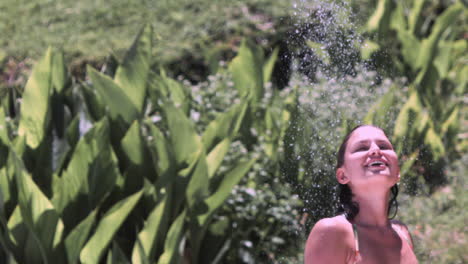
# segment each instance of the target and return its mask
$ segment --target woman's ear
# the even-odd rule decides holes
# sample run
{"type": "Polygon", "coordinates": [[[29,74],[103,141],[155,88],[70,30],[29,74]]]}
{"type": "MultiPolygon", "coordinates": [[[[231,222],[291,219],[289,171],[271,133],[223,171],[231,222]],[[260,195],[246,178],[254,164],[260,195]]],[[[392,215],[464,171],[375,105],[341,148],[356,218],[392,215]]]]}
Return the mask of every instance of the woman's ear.
{"type": "Polygon", "coordinates": [[[345,171],[343,168],[338,168],[336,171],[336,177],[337,181],[341,184],[347,184],[349,182],[349,178],[346,176],[345,171]]]}

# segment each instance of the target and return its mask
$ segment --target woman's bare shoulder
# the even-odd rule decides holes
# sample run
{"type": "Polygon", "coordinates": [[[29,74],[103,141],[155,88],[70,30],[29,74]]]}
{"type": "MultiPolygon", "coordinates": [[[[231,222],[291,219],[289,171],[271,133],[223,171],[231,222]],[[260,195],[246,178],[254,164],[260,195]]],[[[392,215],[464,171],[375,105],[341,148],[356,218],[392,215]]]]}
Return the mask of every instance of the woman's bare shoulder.
{"type": "Polygon", "coordinates": [[[397,228],[404,234],[405,238],[409,240],[412,245],[412,237],[407,226],[402,222],[398,220],[393,219],[390,221],[393,226],[397,228]]]}
{"type": "Polygon", "coordinates": [[[347,219],[343,216],[341,215],[333,217],[321,219],[315,224],[312,230],[313,233],[314,231],[321,232],[325,232],[333,234],[342,235],[345,233],[349,232],[350,228],[350,224],[347,219]]]}
{"type": "Polygon", "coordinates": [[[310,233],[305,248],[305,260],[310,259],[328,261],[328,263],[343,262],[347,257],[350,248],[352,248],[352,228],[349,222],[342,216],[335,216],[337,217],[325,218],[317,222],[310,233]]]}

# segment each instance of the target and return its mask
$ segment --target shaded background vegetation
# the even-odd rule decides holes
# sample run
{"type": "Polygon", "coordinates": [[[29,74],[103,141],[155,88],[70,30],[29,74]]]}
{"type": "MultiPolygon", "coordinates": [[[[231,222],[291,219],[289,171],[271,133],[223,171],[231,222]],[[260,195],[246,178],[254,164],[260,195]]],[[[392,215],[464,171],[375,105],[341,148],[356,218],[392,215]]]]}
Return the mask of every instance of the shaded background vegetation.
{"type": "MultiPolygon", "coordinates": [[[[414,236],[417,256],[421,263],[463,263],[468,261],[466,250],[466,165],[467,161],[466,48],[466,5],[461,1],[384,1],[272,1],[266,0],[220,1],[61,1],[0,1],[0,85],[5,126],[9,127],[8,140],[17,140],[22,94],[32,69],[49,45],[63,51],[67,74],[63,82],[63,92],[57,91],[51,104],[63,106],[70,112],[64,123],[71,127],[74,118],[89,120],[90,127],[99,127],[104,116],[110,118],[113,114],[89,98],[95,96],[102,102],[87,64],[113,79],[133,40],[144,25],[152,25],[153,47],[147,57],[149,66],[148,89],[140,120],[151,120],[170,141],[170,121],[165,119],[165,107],[157,104],[162,93],[179,106],[200,136],[212,122],[234,104],[248,101],[249,106],[238,133],[229,136],[229,147],[216,173],[222,176],[246,160],[254,160],[250,169],[232,190],[226,200],[212,216],[199,258],[191,262],[218,261],[222,263],[300,263],[306,235],[315,221],[334,214],[335,185],[333,174],[335,152],[345,131],[361,121],[383,126],[392,138],[402,161],[403,180],[398,218],[407,223],[414,236]],[[247,94],[257,93],[256,98],[245,99],[247,94]],[[245,91],[253,79],[252,92],[245,91]],[[260,72],[268,79],[254,75],[260,72]]],[[[103,254],[109,260],[120,251],[122,261],[132,259],[132,243],[160,196],[148,194],[155,191],[146,187],[144,197],[123,227],[137,223],[133,234],[121,230],[103,254]]],[[[55,197],[50,182],[34,165],[46,162],[35,159],[39,152],[26,152],[22,158],[27,170],[48,199],[55,197]]],[[[121,175],[141,172],[133,168],[124,148],[118,143],[132,123],[128,121],[119,135],[111,135],[112,148],[117,154],[116,164],[121,175]]],[[[135,184],[128,182],[115,188],[99,208],[101,216],[117,201],[144,187],[143,180],[135,184]]],[[[66,154],[57,175],[71,164],[71,154],[66,154]]],[[[45,133],[60,133],[55,117],[45,133]]],[[[2,215],[11,220],[14,202],[13,198],[2,215]]],[[[86,216],[65,221],[66,231],[86,216]]],[[[12,154],[5,154],[0,164],[6,169],[12,154]]],[[[43,149],[41,153],[50,153],[51,161],[57,151],[43,149]]],[[[144,176],[158,188],[154,176],[144,176]]],[[[69,140],[71,153],[77,140],[69,140]]],[[[12,169],[8,167],[1,176],[5,177],[12,169]]],[[[187,242],[186,253],[194,246],[187,242]]],[[[175,221],[174,212],[167,221],[175,221]]],[[[148,171],[158,174],[152,166],[148,171]]]]}

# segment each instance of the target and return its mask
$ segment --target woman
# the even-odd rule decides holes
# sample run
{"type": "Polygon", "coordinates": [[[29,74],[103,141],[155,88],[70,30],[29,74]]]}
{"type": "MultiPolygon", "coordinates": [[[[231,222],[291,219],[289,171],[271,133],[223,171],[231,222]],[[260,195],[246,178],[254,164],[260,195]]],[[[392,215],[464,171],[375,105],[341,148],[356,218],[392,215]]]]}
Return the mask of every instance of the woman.
{"type": "Polygon", "coordinates": [[[413,243],[407,228],[403,223],[389,219],[390,206],[394,203],[398,192],[397,183],[400,179],[398,158],[383,130],[377,127],[368,125],[362,125],[353,129],[346,137],[340,147],[337,158],[336,178],[340,185],[340,201],[342,214],[331,218],[326,218],[317,222],[312,230],[306,243],[304,259],[306,264],[330,263],[334,264],[349,263],[393,263],[418,263],[413,251],[413,243]]]}

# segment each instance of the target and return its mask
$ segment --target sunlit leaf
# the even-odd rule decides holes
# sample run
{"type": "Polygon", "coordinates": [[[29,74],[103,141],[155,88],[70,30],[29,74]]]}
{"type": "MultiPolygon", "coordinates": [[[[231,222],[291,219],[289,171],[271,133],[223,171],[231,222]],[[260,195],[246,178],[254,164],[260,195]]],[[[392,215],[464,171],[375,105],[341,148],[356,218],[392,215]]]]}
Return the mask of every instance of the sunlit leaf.
{"type": "Polygon", "coordinates": [[[378,32],[380,36],[382,36],[386,33],[388,29],[390,24],[391,14],[395,6],[392,0],[379,0],[375,11],[367,23],[367,28],[369,32],[378,32]]]}
{"type": "Polygon", "coordinates": [[[376,43],[372,41],[368,40],[366,40],[363,44],[360,49],[361,55],[364,60],[367,60],[371,58],[372,54],[379,50],[380,48],[380,46],[376,43]]]}
{"type": "Polygon", "coordinates": [[[180,245],[182,238],[184,234],[184,225],[186,212],[185,210],[179,214],[175,221],[172,224],[169,230],[167,237],[165,241],[164,249],[164,253],[160,257],[157,263],[160,264],[179,264],[180,262],[181,252],[179,252],[180,245]]]}
{"type": "Polygon", "coordinates": [[[38,147],[47,132],[46,129],[49,122],[50,109],[49,108],[50,92],[52,84],[51,81],[51,70],[52,52],[50,47],[43,58],[34,66],[33,71],[25,86],[22,98],[20,124],[19,122],[18,133],[21,137],[23,134],[26,138],[26,143],[30,148],[34,149],[38,147]]]}
{"type": "Polygon", "coordinates": [[[245,162],[241,162],[233,169],[225,175],[220,184],[214,193],[210,196],[204,202],[208,208],[207,208],[205,213],[196,216],[196,225],[191,227],[192,239],[192,255],[193,259],[197,259],[199,252],[200,244],[206,232],[207,227],[210,220],[216,211],[224,202],[231,193],[232,189],[250,169],[256,160],[252,158],[252,160],[245,162]]]}
{"type": "Polygon", "coordinates": [[[231,107],[230,109],[225,112],[218,115],[215,120],[211,121],[208,125],[203,134],[202,139],[204,145],[206,150],[210,152],[214,146],[226,138],[233,138],[238,132],[242,123],[248,107],[248,102],[249,101],[245,100],[240,103],[231,107]]]}
{"type": "Polygon", "coordinates": [[[115,234],[129,214],[133,209],[141,197],[143,192],[140,191],[118,202],[109,209],[99,222],[94,233],[82,250],[80,254],[80,261],[83,263],[98,263],[105,252],[105,250],[112,240],[115,234]]]}
{"type": "Polygon", "coordinates": [[[429,146],[433,155],[434,160],[437,161],[442,158],[445,154],[445,148],[443,143],[439,135],[431,128],[430,127],[425,136],[424,142],[429,146]]]}
{"type": "Polygon", "coordinates": [[[231,141],[229,139],[225,139],[215,146],[213,149],[207,156],[208,174],[209,178],[212,178],[222,162],[229,149],[231,141]]]}
{"type": "Polygon", "coordinates": [[[138,110],[134,104],[130,100],[130,99],[114,81],[109,77],[97,71],[91,67],[87,65],[87,71],[90,78],[93,84],[93,87],[98,91],[102,98],[103,102],[108,108],[109,113],[112,120],[115,121],[122,120],[128,125],[132,123],[138,116],[138,110]]]}
{"type": "Polygon", "coordinates": [[[150,63],[152,43],[152,29],[150,25],[146,25],[139,33],[131,47],[126,54],[123,63],[118,68],[115,75],[115,83],[119,85],[130,100],[137,111],[141,112],[143,107],[146,91],[148,75],[150,68],[150,63]]]}
{"type": "Polygon", "coordinates": [[[82,221],[75,227],[69,233],[64,241],[65,250],[67,255],[67,263],[72,264],[77,263],[79,259],[80,252],[88,237],[96,217],[97,212],[96,210],[91,213],[82,221]]]}
{"type": "Polygon", "coordinates": [[[171,102],[166,102],[164,105],[164,112],[168,124],[170,135],[170,141],[173,148],[174,153],[177,164],[184,164],[191,163],[202,149],[201,139],[197,133],[195,129],[194,125],[183,113],[180,108],[176,108],[171,102]]]}
{"type": "Polygon", "coordinates": [[[276,62],[278,57],[279,49],[277,48],[275,48],[270,56],[266,62],[263,66],[263,82],[264,84],[268,83],[271,79],[275,65],[276,62]]]}
{"type": "Polygon", "coordinates": [[[138,235],[138,241],[140,241],[143,252],[139,250],[139,246],[136,242],[133,249],[132,258],[132,263],[141,263],[143,259],[147,256],[151,261],[155,258],[159,248],[161,250],[164,244],[164,239],[168,228],[170,223],[169,222],[170,218],[168,214],[171,211],[167,209],[171,206],[169,198],[171,194],[167,192],[164,197],[157,205],[150,214],[147,219],[143,228],[138,235]],[[142,257],[142,253],[146,254],[142,257]]]}
{"type": "Polygon", "coordinates": [[[263,71],[261,66],[261,62],[257,61],[252,49],[250,49],[245,41],[243,41],[239,49],[238,55],[230,62],[229,67],[229,71],[231,72],[235,88],[237,89],[241,97],[244,97],[250,94],[252,94],[254,100],[259,101],[263,96],[263,71]]]}
{"type": "Polygon", "coordinates": [[[64,56],[62,52],[54,52],[52,58],[52,81],[53,87],[57,93],[61,93],[64,89],[66,84],[67,76],[67,70],[64,61],[64,56]]]}
{"type": "Polygon", "coordinates": [[[33,261],[42,261],[46,263],[51,262],[52,253],[55,247],[61,242],[64,226],[52,204],[36,185],[32,179],[25,170],[21,160],[12,152],[16,170],[15,177],[18,190],[18,203],[22,218],[28,230],[31,237],[34,242],[34,246],[38,248],[41,254],[41,259],[36,259],[33,261]]]}
{"type": "Polygon", "coordinates": [[[114,187],[115,182],[119,174],[116,159],[111,147],[109,137],[109,125],[108,120],[104,119],[99,122],[81,138],[74,151],[69,165],[59,178],[54,181],[54,194],[52,200],[57,210],[63,217],[67,223],[74,223],[81,220],[82,217],[94,209],[97,205],[114,187]],[[86,199],[80,198],[85,197],[86,199]]]}

